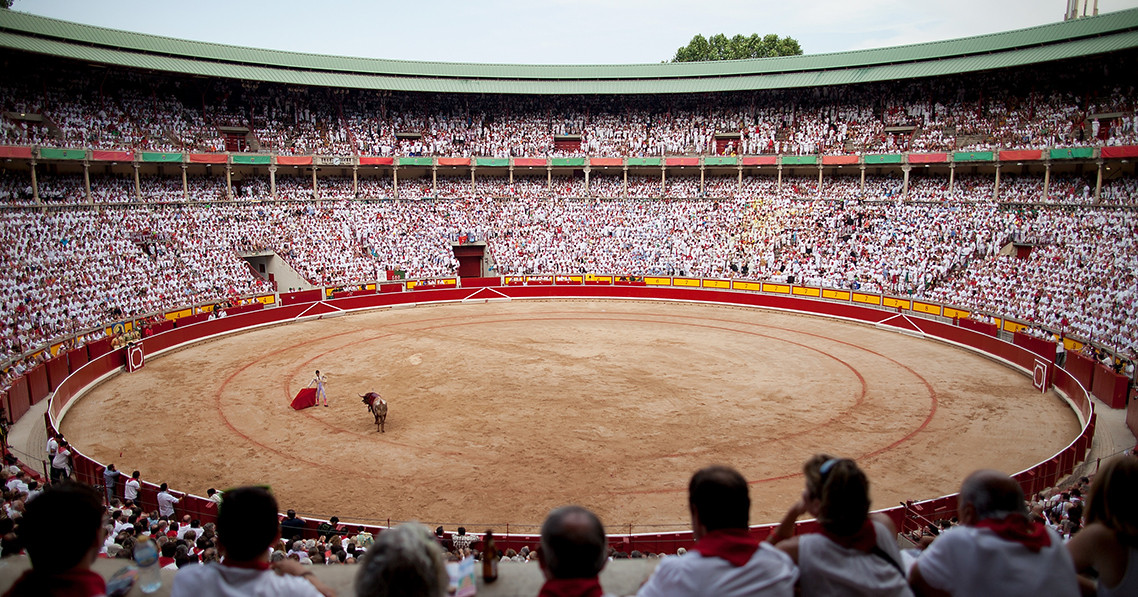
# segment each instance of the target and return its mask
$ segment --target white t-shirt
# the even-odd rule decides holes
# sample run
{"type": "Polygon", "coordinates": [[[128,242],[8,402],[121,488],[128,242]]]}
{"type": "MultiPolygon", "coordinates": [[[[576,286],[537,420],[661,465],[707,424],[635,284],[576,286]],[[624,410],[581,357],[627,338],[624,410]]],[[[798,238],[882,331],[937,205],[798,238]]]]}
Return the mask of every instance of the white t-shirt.
{"type": "Polygon", "coordinates": [[[639,590],[636,597],[680,597],[688,595],[714,595],[718,597],[793,597],[798,576],[798,571],[790,557],[767,543],[762,542],[749,561],[742,566],[736,567],[725,560],[717,557],[706,557],[695,551],[690,551],[682,556],[670,556],[662,559],[650,578],[639,590]]]}
{"type": "Polygon", "coordinates": [[[126,481],[124,489],[124,499],[136,501],[138,497],[138,492],[140,488],[140,482],[136,479],[132,478],[126,481]]]}
{"type": "Polygon", "coordinates": [[[68,459],[71,454],[69,450],[64,449],[56,452],[56,453],[52,461],[52,467],[58,469],[68,469],[68,459]]]}
{"type": "Polygon", "coordinates": [[[1045,530],[1051,538],[1051,545],[1033,554],[1027,547],[1000,538],[992,530],[966,526],[958,526],[944,532],[921,554],[916,563],[921,575],[931,587],[946,591],[955,596],[974,596],[1031,597],[1042,595],[1053,597],[1076,596],[1080,594],[1072,558],[1058,534],[1049,528],[1045,530]]]}
{"type": "Polygon", "coordinates": [[[305,578],[278,574],[271,570],[258,570],[229,567],[213,561],[207,564],[191,565],[178,570],[170,593],[170,597],[198,597],[206,595],[217,597],[322,597],[321,593],[305,578]]]}
{"type": "Polygon", "coordinates": [[[173,505],[179,502],[179,500],[167,492],[158,492],[157,497],[159,513],[162,516],[170,516],[174,514],[174,510],[173,505]]]}
{"type": "Polygon", "coordinates": [[[821,534],[809,534],[798,536],[798,563],[801,577],[800,584],[802,597],[818,595],[830,596],[861,595],[908,597],[913,595],[905,576],[898,568],[901,564],[901,557],[894,537],[883,524],[874,521],[878,548],[895,562],[896,566],[888,562],[881,555],[843,547],[821,534]]]}

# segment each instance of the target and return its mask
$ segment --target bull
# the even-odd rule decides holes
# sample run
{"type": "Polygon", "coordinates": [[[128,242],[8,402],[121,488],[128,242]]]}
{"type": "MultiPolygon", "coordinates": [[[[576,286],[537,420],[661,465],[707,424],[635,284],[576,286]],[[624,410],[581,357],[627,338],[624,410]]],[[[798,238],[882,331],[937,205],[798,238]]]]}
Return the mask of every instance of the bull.
{"type": "Polygon", "coordinates": [[[388,410],[388,406],[385,400],[376,392],[370,392],[365,395],[359,395],[364,403],[368,406],[368,410],[373,414],[377,428],[381,433],[385,433],[385,422],[388,410]]]}

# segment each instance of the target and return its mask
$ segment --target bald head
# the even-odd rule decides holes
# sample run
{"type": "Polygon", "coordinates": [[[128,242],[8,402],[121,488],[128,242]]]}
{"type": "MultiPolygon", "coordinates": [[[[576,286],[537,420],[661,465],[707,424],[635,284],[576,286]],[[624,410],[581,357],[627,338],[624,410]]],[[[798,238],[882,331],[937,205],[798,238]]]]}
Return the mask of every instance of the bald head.
{"type": "Polygon", "coordinates": [[[971,524],[987,519],[1001,519],[1012,513],[1028,514],[1022,489],[1016,481],[1004,473],[993,470],[979,470],[968,476],[961,486],[959,501],[962,523],[971,524]]]}
{"type": "Polygon", "coordinates": [[[542,565],[551,577],[556,579],[591,578],[599,574],[605,565],[606,555],[605,533],[601,522],[591,511],[579,506],[566,506],[552,511],[542,525],[541,534],[541,550],[540,554],[542,565]]]}

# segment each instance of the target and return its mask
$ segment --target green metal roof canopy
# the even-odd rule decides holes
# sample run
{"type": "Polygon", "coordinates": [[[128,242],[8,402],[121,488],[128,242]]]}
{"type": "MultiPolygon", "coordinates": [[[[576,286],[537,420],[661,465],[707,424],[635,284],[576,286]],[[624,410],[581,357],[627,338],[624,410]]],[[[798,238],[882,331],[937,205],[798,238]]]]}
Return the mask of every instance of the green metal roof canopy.
{"type": "Polygon", "coordinates": [[[425,62],[372,59],[297,53],[191,41],[82,25],[8,10],[0,10],[0,47],[15,50],[118,66],[185,74],[301,85],[438,93],[572,94],[641,94],[722,92],[838,85],[946,75],[1020,66],[1138,48],[1138,9],[1133,9],[1019,30],[960,39],[860,51],[777,58],[711,62],[622,65],[526,65],[425,62]]]}

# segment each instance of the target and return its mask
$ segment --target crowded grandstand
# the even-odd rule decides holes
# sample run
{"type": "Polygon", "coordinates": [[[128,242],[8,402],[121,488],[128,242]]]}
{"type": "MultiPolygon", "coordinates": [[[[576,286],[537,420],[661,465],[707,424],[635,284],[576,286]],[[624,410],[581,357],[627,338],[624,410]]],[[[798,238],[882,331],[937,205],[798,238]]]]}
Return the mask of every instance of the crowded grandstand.
{"type": "MultiPolygon", "coordinates": [[[[221,312],[273,296],[314,289],[332,293],[410,280],[462,285],[458,247],[478,244],[486,254],[474,278],[586,276],[696,278],[839,290],[935,304],[943,313],[1046,339],[1133,380],[1138,347],[1138,150],[1137,9],[993,36],[847,54],[741,61],[724,65],[641,65],[616,68],[490,66],[475,76],[458,65],[407,65],[360,59],[313,57],[222,46],[160,48],[169,41],[0,10],[0,239],[3,381],[7,390],[37,366],[91,343],[111,341],[117,349],[188,313],[221,312]],[[255,267],[252,257],[268,254],[281,258],[301,281],[287,288],[255,267]]],[[[115,492],[105,494],[113,527],[99,553],[129,559],[137,536],[158,536],[165,563],[178,567],[218,559],[212,524],[161,516],[115,492]]],[[[374,540],[369,532],[333,522],[318,533],[299,533],[273,544],[273,561],[293,559],[305,565],[354,563],[374,540]]],[[[1085,479],[1028,499],[1035,515],[1067,539],[1080,528],[1085,479]]],[[[17,467],[4,475],[7,530],[38,490],[36,476],[17,467]]],[[[456,560],[470,554],[479,537],[439,531],[438,541],[456,560]]],[[[953,524],[947,518],[906,530],[916,546],[953,524]]],[[[528,562],[536,558],[530,547],[503,553],[505,561],[528,562]]]]}

